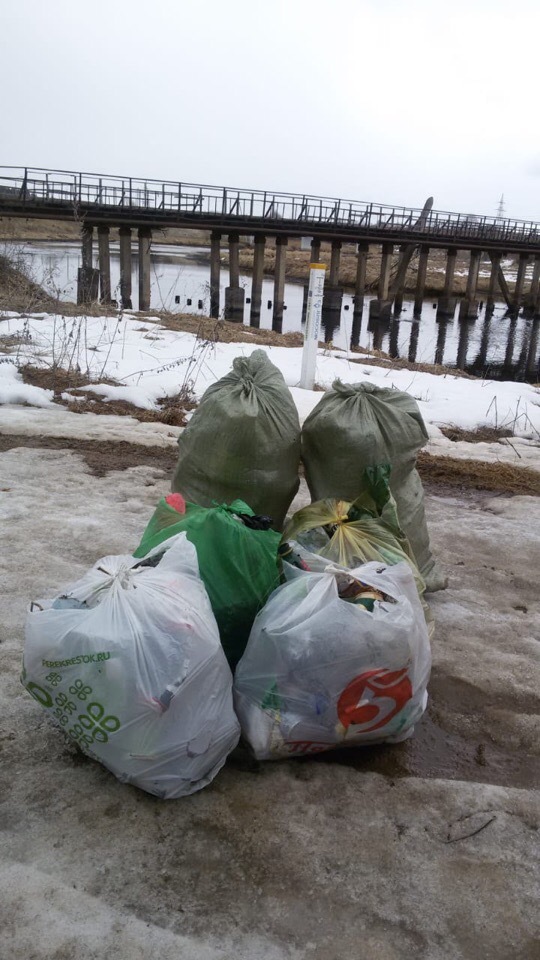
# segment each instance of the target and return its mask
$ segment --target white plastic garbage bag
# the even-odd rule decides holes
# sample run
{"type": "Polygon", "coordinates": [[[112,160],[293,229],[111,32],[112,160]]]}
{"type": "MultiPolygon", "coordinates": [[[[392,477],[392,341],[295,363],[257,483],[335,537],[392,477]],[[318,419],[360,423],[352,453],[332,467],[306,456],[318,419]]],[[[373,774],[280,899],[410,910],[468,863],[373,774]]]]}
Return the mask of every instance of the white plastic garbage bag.
{"type": "Polygon", "coordinates": [[[201,789],[215,777],[239,739],[239,727],[232,704],[232,676],[220,643],[217,626],[204,585],[200,579],[195,548],[182,532],[151,552],[142,560],[127,556],[106,556],[56,600],[32,604],[27,617],[22,682],[46,712],[89,755],[99,760],[123,782],[128,782],[164,799],[178,798],[201,789]]]}
{"type": "Polygon", "coordinates": [[[236,670],[234,685],[236,710],[245,736],[259,760],[314,753],[344,746],[399,741],[409,737],[426,707],[431,655],[425,619],[410,566],[402,561],[393,567],[371,562],[346,572],[389,598],[374,603],[372,612],[339,597],[336,577],[337,565],[327,565],[327,573],[305,572],[284,562],[284,571],[288,582],[277,588],[255,620],[245,652],[236,670]]]}

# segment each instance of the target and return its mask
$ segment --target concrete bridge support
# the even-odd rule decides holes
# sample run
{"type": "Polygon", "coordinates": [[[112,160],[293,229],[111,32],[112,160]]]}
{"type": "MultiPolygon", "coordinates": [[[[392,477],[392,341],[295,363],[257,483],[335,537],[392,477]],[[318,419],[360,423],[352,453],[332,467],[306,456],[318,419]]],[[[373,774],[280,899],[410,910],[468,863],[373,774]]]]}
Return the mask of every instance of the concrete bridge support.
{"type": "Polygon", "coordinates": [[[78,271],[77,286],[77,304],[83,304],[93,302],[98,299],[99,276],[99,272],[93,268],[93,227],[91,224],[83,223],[81,237],[81,260],[82,264],[78,271]]]}
{"type": "Polygon", "coordinates": [[[444,287],[442,297],[439,298],[437,312],[437,317],[446,318],[453,317],[456,305],[456,299],[453,295],[454,283],[454,279],[456,260],[458,251],[450,247],[447,251],[447,258],[444,287]]]}
{"type": "MultiPolygon", "coordinates": [[[[470,256],[470,260],[465,297],[460,306],[460,318],[467,320],[476,319],[478,315],[478,302],[476,298],[479,270],[482,253],[478,250],[471,250],[470,256]]],[[[458,347],[458,356],[459,354],[459,345],[458,347]]]]}
{"type": "Polygon", "coordinates": [[[351,347],[359,345],[362,317],[364,304],[367,260],[369,246],[367,242],[360,242],[358,245],[356,278],[355,289],[353,319],[351,338],[351,347]]]}
{"type": "Polygon", "coordinates": [[[528,264],[529,256],[527,253],[522,253],[519,258],[517,275],[512,302],[513,312],[517,315],[520,309],[523,293],[526,269],[528,264]]]}
{"type": "Polygon", "coordinates": [[[255,239],[251,295],[250,324],[253,327],[260,328],[260,321],[263,277],[264,271],[265,236],[256,235],[255,239]]]}
{"type": "Polygon", "coordinates": [[[210,259],[210,316],[215,319],[219,319],[220,301],[220,274],[221,260],[220,256],[221,248],[221,234],[216,231],[212,231],[211,236],[210,259]]]}
{"type": "Polygon", "coordinates": [[[493,311],[497,287],[499,271],[500,269],[502,254],[498,252],[494,252],[489,254],[492,265],[491,269],[488,293],[486,307],[486,311],[492,312],[493,311]]]}
{"type": "Polygon", "coordinates": [[[276,252],[274,282],[274,301],[273,306],[272,329],[275,332],[282,333],[284,302],[285,270],[286,264],[286,251],[288,239],[280,236],[276,238],[276,252]]]}
{"type": "Polygon", "coordinates": [[[152,233],[150,227],[142,227],[138,229],[138,253],[139,275],[139,311],[145,311],[150,309],[151,292],[151,265],[150,254],[152,233]]]}
{"type": "Polygon", "coordinates": [[[98,228],[98,249],[99,265],[100,287],[100,299],[103,304],[111,304],[111,286],[110,263],[110,230],[108,226],[99,225],[98,228]]]}
{"type": "Polygon", "coordinates": [[[228,238],[229,244],[229,285],[225,291],[225,319],[239,323],[243,323],[244,309],[244,300],[245,296],[244,289],[240,287],[239,276],[239,237],[238,233],[230,233],[228,238]]]}
{"type": "Polygon", "coordinates": [[[414,317],[420,317],[421,315],[425,291],[426,276],[429,254],[429,247],[422,246],[420,250],[414,307],[414,317]]]}
{"type": "Polygon", "coordinates": [[[121,306],[124,309],[132,309],[132,260],[131,231],[130,227],[123,226],[119,228],[120,246],[120,284],[121,306]]]}

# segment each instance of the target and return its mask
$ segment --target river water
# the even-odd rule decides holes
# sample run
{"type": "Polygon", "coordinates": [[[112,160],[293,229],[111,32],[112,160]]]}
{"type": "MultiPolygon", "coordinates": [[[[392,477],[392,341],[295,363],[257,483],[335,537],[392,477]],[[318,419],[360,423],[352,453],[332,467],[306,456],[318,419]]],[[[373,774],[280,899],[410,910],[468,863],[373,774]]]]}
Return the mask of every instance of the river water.
{"type": "MultiPolygon", "coordinates": [[[[359,344],[367,349],[378,348],[394,356],[425,363],[443,363],[493,378],[538,380],[539,376],[540,337],[538,320],[507,317],[505,303],[497,303],[490,318],[482,307],[476,321],[461,322],[458,318],[443,322],[436,322],[436,302],[432,299],[425,300],[420,321],[413,318],[413,300],[406,299],[399,319],[369,323],[369,295],[366,297],[359,344]]],[[[151,308],[208,316],[210,307],[209,264],[197,261],[210,255],[207,247],[187,247],[153,243],[151,254],[151,308]]],[[[81,264],[79,243],[27,242],[16,246],[16,255],[24,261],[33,279],[70,302],[76,302],[77,272],[81,264]]],[[[302,327],[303,283],[285,283],[283,332],[301,331],[302,327]]],[[[334,346],[346,349],[350,340],[353,315],[353,293],[344,293],[339,327],[332,332],[334,346]]],[[[273,279],[264,278],[260,327],[272,329],[273,279]]],[[[119,245],[111,245],[111,281],[114,298],[119,299],[119,245]]],[[[138,306],[138,262],[134,246],[133,255],[133,308],[138,306]]],[[[223,309],[225,288],[229,282],[228,268],[224,266],[221,271],[221,304],[223,309]]],[[[251,276],[241,274],[240,281],[249,299],[251,290],[251,276]]],[[[13,244],[0,244],[0,252],[13,252],[13,244]]],[[[244,322],[249,323],[250,304],[246,303],[244,322]]]]}

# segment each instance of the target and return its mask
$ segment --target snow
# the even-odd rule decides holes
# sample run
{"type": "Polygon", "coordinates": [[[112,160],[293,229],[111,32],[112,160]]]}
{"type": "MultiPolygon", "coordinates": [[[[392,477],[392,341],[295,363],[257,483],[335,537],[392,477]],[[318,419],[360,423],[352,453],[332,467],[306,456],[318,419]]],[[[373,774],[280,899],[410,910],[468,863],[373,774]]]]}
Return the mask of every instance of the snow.
{"type": "Polygon", "coordinates": [[[0,405],[7,404],[27,404],[37,407],[54,407],[52,399],[53,394],[51,390],[47,390],[24,383],[22,377],[15,364],[11,362],[0,362],[0,405]]]}
{"type": "MultiPolygon", "coordinates": [[[[190,384],[199,398],[209,385],[228,373],[235,357],[251,354],[254,343],[214,343],[198,340],[194,334],[169,330],[156,321],[149,331],[141,330],[141,319],[131,316],[62,318],[51,314],[34,317],[12,316],[3,319],[3,332],[11,334],[25,334],[26,340],[18,348],[17,362],[72,364],[97,379],[90,389],[109,400],[124,399],[146,409],[155,408],[158,398],[177,393],[183,385],[190,384]],[[104,383],[107,377],[119,381],[119,387],[104,383]]],[[[346,382],[368,381],[379,386],[404,390],[416,398],[427,425],[450,424],[466,428],[484,425],[509,427],[519,436],[540,437],[540,390],[528,384],[463,378],[452,374],[442,375],[365,364],[359,355],[340,350],[320,349],[317,358],[316,385],[327,389],[337,377],[346,382]]],[[[302,348],[266,346],[265,350],[272,362],[278,366],[293,393],[302,422],[319,400],[322,393],[299,389],[302,348]]],[[[1,364],[8,371],[1,382],[7,382],[3,403],[31,402],[44,407],[51,406],[50,392],[24,386],[14,372],[13,363],[1,364]]]]}
{"type": "Polygon", "coordinates": [[[182,429],[156,422],[141,422],[129,416],[112,416],[89,413],[74,413],[54,404],[54,409],[36,409],[18,406],[5,406],[0,408],[0,430],[2,434],[29,436],[43,436],[69,438],[74,440],[121,441],[148,446],[174,446],[182,429]]]}

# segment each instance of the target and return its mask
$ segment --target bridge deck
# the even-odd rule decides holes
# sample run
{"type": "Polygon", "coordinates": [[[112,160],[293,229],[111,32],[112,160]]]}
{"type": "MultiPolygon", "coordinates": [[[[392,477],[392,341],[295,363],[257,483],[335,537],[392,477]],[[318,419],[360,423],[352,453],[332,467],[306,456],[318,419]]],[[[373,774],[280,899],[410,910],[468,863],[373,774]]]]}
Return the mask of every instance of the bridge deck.
{"type": "Polygon", "coordinates": [[[374,243],[423,243],[430,246],[540,253],[540,223],[431,210],[422,225],[417,224],[422,210],[312,196],[251,190],[40,169],[0,167],[0,216],[69,220],[80,219],[94,224],[211,229],[237,233],[297,236],[307,235],[352,242],[364,240],[374,243]]]}

